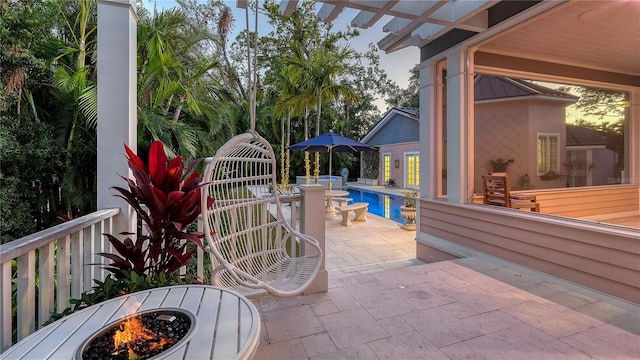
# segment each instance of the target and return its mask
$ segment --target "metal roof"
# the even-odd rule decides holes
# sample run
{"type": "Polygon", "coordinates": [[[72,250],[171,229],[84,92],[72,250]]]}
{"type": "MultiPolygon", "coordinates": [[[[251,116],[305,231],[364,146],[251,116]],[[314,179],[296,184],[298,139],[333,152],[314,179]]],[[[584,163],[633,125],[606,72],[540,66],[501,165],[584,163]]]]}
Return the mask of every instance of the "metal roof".
{"type": "Polygon", "coordinates": [[[498,76],[484,75],[476,75],[474,82],[474,97],[475,101],[489,100],[507,98],[530,96],[542,96],[552,98],[557,100],[562,99],[572,102],[578,101],[579,97],[560,91],[556,90],[524,80],[498,76]]]}
{"type": "Polygon", "coordinates": [[[595,129],[571,124],[566,124],[566,146],[605,146],[608,142],[607,138],[604,133],[595,129]]]}

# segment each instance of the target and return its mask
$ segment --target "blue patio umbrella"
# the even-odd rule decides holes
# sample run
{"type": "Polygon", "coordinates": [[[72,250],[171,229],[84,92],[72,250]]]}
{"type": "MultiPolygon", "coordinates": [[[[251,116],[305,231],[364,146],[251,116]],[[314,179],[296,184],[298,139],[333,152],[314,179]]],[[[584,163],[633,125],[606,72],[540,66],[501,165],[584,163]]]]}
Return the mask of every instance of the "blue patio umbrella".
{"type": "MultiPolygon", "coordinates": [[[[291,150],[298,151],[323,152],[329,152],[329,176],[331,176],[332,158],[332,152],[351,152],[376,151],[376,148],[330,131],[330,132],[323,134],[311,139],[287,147],[291,150]]],[[[331,191],[331,186],[332,182],[330,177],[329,182],[329,191],[331,191]]]]}

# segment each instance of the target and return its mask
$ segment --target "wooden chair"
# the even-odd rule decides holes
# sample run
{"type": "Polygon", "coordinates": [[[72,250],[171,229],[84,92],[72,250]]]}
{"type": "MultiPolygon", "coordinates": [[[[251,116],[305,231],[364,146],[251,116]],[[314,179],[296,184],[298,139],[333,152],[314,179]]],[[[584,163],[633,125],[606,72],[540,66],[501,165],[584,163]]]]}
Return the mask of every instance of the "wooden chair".
{"type": "Polygon", "coordinates": [[[270,191],[276,186],[276,158],[270,143],[252,130],[233,138],[221,147],[214,156],[205,160],[207,164],[203,181],[207,183],[202,192],[203,205],[209,195],[215,198],[213,208],[202,207],[204,230],[213,267],[212,284],[234,289],[246,295],[268,292],[277,296],[293,296],[299,294],[312,282],[320,267],[323,254],[316,240],[293,229],[283,215],[278,191],[270,191]],[[273,216],[268,209],[270,204],[276,204],[277,216],[273,216]]]}
{"type": "Polygon", "coordinates": [[[540,212],[539,206],[534,195],[514,194],[510,193],[510,188],[509,177],[507,173],[495,173],[491,175],[483,175],[483,203],[485,204],[520,209],[528,209],[535,212],[540,212]]]}

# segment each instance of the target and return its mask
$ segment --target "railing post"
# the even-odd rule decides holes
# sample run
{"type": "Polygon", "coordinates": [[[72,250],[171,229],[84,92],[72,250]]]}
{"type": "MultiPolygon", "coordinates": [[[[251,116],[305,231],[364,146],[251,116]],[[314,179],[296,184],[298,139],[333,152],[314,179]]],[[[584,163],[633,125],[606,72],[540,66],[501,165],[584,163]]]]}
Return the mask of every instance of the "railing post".
{"type": "Polygon", "coordinates": [[[302,196],[300,211],[300,228],[301,232],[311,236],[317,240],[319,244],[323,254],[319,271],[311,285],[302,293],[306,294],[310,294],[328,291],[328,274],[325,268],[325,227],[324,214],[325,186],[314,184],[312,185],[300,185],[300,192],[302,196]]]}
{"type": "Polygon", "coordinates": [[[12,269],[11,262],[8,261],[0,264],[0,341],[0,352],[3,352],[7,349],[12,346],[12,293],[11,289],[12,277],[12,269]]]}

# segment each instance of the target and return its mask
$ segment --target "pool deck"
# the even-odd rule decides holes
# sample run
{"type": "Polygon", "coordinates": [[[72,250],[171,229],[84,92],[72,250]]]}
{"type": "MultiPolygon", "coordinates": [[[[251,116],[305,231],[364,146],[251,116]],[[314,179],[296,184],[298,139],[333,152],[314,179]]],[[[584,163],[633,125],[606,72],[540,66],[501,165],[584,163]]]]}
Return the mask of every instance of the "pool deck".
{"type": "Polygon", "coordinates": [[[402,197],[402,191],[406,190],[406,189],[394,187],[376,186],[360,184],[356,182],[349,182],[345,188],[350,188],[357,189],[385,194],[397,197],[402,197]]]}
{"type": "MultiPolygon", "coordinates": [[[[473,257],[427,264],[415,258],[415,231],[403,231],[397,222],[371,214],[366,223],[357,223],[350,227],[341,226],[338,220],[326,220],[326,266],[329,276],[329,290],[325,293],[304,295],[288,298],[265,296],[253,299],[261,314],[263,322],[260,346],[254,359],[403,359],[481,360],[544,359],[620,359],[625,360],[640,359],[640,304],[624,303],[562,282],[554,281],[538,273],[473,257]]],[[[362,188],[394,194],[403,190],[368,186],[362,188]]]]}

